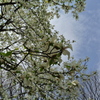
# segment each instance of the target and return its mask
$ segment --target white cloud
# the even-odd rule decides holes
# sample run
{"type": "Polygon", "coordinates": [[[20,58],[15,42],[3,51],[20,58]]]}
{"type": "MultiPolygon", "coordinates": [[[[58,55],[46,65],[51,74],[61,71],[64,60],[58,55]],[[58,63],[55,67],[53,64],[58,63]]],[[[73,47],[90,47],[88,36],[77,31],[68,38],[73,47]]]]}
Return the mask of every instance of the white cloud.
{"type": "Polygon", "coordinates": [[[55,19],[50,22],[55,25],[55,29],[59,31],[59,34],[64,35],[64,37],[68,40],[74,40],[77,42],[73,44],[73,47],[74,51],[70,53],[73,55],[77,55],[78,51],[79,48],[80,50],[81,43],[83,40],[83,38],[82,38],[84,34],[82,34],[85,29],[82,24],[78,21],[77,21],[73,18],[71,14],[66,15],[63,13],[61,13],[61,17],[58,19],[55,18],[55,19]]]}

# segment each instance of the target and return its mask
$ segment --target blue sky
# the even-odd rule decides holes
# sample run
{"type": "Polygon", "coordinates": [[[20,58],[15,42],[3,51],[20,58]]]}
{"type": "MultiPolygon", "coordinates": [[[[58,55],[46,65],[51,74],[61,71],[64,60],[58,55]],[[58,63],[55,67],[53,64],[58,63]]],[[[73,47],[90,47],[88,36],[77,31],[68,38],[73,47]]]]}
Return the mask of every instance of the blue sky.
{"type": "MultiPolygon", "coordinates": [[[[86,7],[85,11],[79,14],[79,20],[77,21],[73,18],[71,14],[64,14],[62,11],[61,15],[62,16],[58,19],[55,18],[55,19],[50,22],[55,25],[55,29],[59,31],[59,33],[64,35],[66,38],[67,39],[72,40],[76,40],[76,43],[73,44],[73,49],[74,49],[72,53],[71,51],[71,55],[75,57],[77,59],[83,58],[83,59],[88,56],[89,58],[90,56],[90,61],[88,63],[88,69],[89,71],[100,70],[100,0],[87,0],[86,3],[86,7]]],[[[64,60],[66,59],[65,57],[64,60]]]]}

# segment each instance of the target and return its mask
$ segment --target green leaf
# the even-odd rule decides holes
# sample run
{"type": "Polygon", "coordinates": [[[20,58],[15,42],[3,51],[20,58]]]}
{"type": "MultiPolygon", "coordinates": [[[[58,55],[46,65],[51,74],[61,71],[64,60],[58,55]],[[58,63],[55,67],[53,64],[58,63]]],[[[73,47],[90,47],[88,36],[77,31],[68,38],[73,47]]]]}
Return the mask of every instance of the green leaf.
{"type": "Polygon", "coordinates": [[[4,52],[0,52],[0,55],[3,56],[10,56],[12,53],[12,51],[5,53],[4,52]]]}
{"type": "Polygon", "coordinates": [[[12,51],[8,52],[4,55],[6,56],[8,56],[12,55],[12,51]]]}
{"type": "Polygon", "coordinates": [[[21,73],[21,71],[16,71],[16,73],[21,73]]]}
{"type": "Polygon", "coordinates": [[[65,67],[70,68],[70,66],[67,66],[65,67]]]}
{"type": "Polygon", "coordinates": [[[1,57],[2,56],[5,56],[5,53],[4,52],[0,52],[1,57]]]}
{"type": "Polygon", "coordinates": [[[43,71],[44,69],[44,67],[42,67],[41,66],[40,71],[43,71]]]}

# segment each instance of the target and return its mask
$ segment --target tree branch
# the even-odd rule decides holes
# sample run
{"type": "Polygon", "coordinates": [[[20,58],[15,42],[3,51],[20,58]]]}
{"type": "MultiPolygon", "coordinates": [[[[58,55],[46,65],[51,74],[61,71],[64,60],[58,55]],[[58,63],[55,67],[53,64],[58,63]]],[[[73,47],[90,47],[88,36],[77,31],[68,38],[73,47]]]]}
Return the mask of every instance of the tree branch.
{"type": "Polygon", "coordinates": [[[17,3],[15,2],[7,2],[5,3],[0,3],[0,6],[11,5],[13,5],[17,3]]]}

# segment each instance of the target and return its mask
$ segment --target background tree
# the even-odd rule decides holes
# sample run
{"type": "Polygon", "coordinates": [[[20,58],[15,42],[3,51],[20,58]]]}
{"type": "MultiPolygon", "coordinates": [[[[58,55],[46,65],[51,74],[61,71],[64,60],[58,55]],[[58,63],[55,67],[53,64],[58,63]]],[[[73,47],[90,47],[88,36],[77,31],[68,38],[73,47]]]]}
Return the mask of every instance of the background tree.
{"type": "Polygon", "coordinates": [[[1,99],[11,99],[13,100],[14,98],[23,100],[28,99],[52,100],[56,99],[60,100],[65,99],[73,99],[73,100],[77,99],[77,96],[79,87],[79,83],[76,79],[82,77],[82,71],[86,69],[86,65],[82,63],[84,62],[85,64],[88,59],[84,61],[78,60],[80,61],[76,61],[72,59],[64,63],[62,67],[61,66],[62,60],[61,58],[62,54],[68,56],[68,60],[70,57],[70,53],[68,49],[72,50],[71,41],[66,41],[64,37],[61,34],[61,37],[55,29],[54,31],[54,26],[50,24],[50,20],[54,18],[54,16],[60,17],[59,12],[59,11],[63,9],[67,14],[70,10],[76,19],[78,18],[78,13],[84,11],[85,4],[85,0],[31,0],[0,0],[0,52],[0,56],[1,88],[0,86],[1,94],[1,99]]]}
{"type": "Polygon", "coordinates": [[[81,92],[79,97],[78,100],[100,100],[100,80],[99,73],[97,73],[95,74],[90,77],[89,78],[88,80],[84,81],[81,82],[82,87],[80,89],[81,92]]]}

